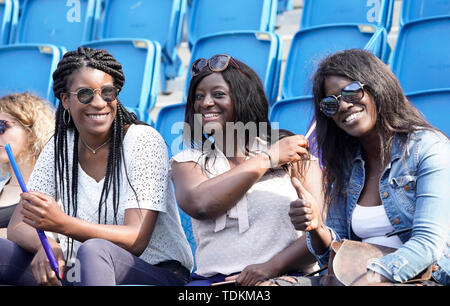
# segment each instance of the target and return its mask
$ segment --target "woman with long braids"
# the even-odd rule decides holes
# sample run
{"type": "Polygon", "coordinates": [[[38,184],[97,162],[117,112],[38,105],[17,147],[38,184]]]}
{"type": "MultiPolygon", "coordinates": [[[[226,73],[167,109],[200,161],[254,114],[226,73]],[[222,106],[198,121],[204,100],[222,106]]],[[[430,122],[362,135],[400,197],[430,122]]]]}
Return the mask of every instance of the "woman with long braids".
{"type": "Polygon", "coordinates": [[[162,285],[183,285],[188,281],[193,262],[191,251],[181,226],[175,199],[168,175],[168,153],[162,137],[151,127],[139,121],[134,113],[129,113],[119,101],[118,94],[125,83],[121,65],[107,51],[81,47],[65,54],[53,75],[55,96],[60,100],[56,113],[55,135],[42,152],[28,183],[29,194],[24,193],[9,225],[8,240],[0,240],[0,268],[0,283],[27,285],[57,285],[61,284],[90,285],[141,284],[162,285]],[[60,282],[48,263],[45,252],[38,239],[35,229],[45,230],[59,265],[60,282]]]}

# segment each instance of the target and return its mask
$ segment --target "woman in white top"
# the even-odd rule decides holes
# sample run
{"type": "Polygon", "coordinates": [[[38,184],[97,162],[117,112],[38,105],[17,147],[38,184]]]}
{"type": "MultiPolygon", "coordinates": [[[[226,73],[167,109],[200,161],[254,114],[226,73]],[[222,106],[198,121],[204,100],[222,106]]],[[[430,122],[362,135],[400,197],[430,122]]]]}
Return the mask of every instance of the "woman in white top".
{"type": "Polygon", "coordinates": [[[208,285],[214,282],[233,281],[242,285],[255,285],[268,278],[287,273],[299,273],[312,267],[315,261],[308,251],[302,233],[295,230],[288,215],[290,202],[297,198],[289,173],[289,169],[302,169],[302,175],[295,171],[297,177],[317,196],[321,195],[321,171],[317,161],[308,161],[308,141],[304,136],[294,135],[279,140],[284,135],[274,135],[281,131],[271,129],[268,119],[268,105],[261,81],[253,70],[243,63],[227,55],[215,55],[210,60],[198,59],[191,67],[192,78],[189,89],[185,117],[184,142],[190,148],[172,157],[171,172],[178,203],[183,210],[192,217],[194,236],[197,244],[196,257],[197,268],[190,285],[208,285]],[[239,126],[246,128],[239,131],[239,126]]]}
{"type": "Polygon", "coordinates": [[[58,262],[62,284],[89,285],[140,284],[165,285],[183,285],[188,280],[193,264],[192,255],[181,225],[168,174],[168,154],[161,136],[152,128],[137,120],[135,115],[126,111],[116,96],[123,86],[124,78],[121,66],[107,51],[81,47],[65,54],[53,75],[55,96],[61,100],[57,110],[55,135],[43,150],[29,181],[29,194],[21,194],[21,200],[10,224],[10,242],[1,241],[0,264],[4,263],[8,253],[15,252],[10,258],[9,265],[23,267],[23,273],[17,273],[17,269],[12,268],[0,277],[5,282],[28,285],[33,284],[57,285],[61,283],[47,261],[45,252],[36,234],[35,228],[57,234],[54,238],[48,235],[51,246],[58,262]]]}

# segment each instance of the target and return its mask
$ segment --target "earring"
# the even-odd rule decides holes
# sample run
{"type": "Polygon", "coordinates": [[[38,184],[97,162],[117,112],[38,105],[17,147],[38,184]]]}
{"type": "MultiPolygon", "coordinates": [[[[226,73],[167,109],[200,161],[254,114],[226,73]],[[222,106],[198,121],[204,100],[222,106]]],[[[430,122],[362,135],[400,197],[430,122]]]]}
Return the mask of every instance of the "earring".
{"type": "Polygon", "coordinates": [[[69,111],[66,109],[64,109],[62,118],[65,125],[68,126],[71,120],[71,116],[69,111]],[[67,121],[66,118],[66,117],[68,117],[67,121]]]}

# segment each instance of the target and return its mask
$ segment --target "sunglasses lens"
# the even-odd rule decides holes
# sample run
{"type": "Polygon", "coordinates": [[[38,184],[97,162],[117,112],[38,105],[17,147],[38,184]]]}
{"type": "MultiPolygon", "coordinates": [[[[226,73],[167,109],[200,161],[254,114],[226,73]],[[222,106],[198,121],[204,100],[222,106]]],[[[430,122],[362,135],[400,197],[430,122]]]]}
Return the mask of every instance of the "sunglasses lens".
{"type": "Polygon", "coordinates": [[[209,62],[210,68],[213,71],[222,71],[226,69],[228,65],[230,58],[229,56],[223,55],[217,55],[213,57],[212,57],[209,62]]]}
{"type": "Polygon", "coordinates": [[[88,88],[83,88],[78,91],[77,96],[79,101],[84,104],[87,104],[91,102],[94,96],[94,92],[92,89],[88,88]]]}
{"type": "Polygon", "coordinates": [[[115,87],[104,87],[103,89],[102,87],[101,95],[104,101],[109,102],[110,102],[114,101],[117,97],[117,91],[115,87]]]}
{"type": "Polygon", "coordinates": [[[207,65],[207,60],[202,58],[197,60],[192,64],[191,71],[191,73],[193,76],[198,75],[203,68],[207,65]]]}
{"type": "Polygon", "coordinates": [[[359,82],[353,82],[342,89],[341,94],[344,101],[352,103],[356,103],[360,101],[363,97],[364,95],[364,91],[359,82]]]}
{"type": "Polygon", "coordinates": [[[4,133],[6,129],[6,121],[4,120],[0,120],[0,135],[4,134],[4,133]]]}
{"type": "Polygon", "coordinates": [[[321,100],[320,104],[320,108],[325,115],[330,117],[334,115],[338,111],[339,107],[339,101],[333,96],[328,96],[321,100]]]}

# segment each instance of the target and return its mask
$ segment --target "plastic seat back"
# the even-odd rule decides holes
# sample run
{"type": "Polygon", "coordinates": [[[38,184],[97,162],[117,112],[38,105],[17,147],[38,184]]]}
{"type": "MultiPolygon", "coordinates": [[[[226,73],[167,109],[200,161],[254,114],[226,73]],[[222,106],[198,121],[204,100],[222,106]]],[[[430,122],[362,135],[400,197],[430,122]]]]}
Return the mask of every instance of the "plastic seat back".
{"type": "Polygon", "coordinates": [[[407,98],[412,102],[414,106],[420,110],[428,122],[445,133],[450,137],[450,122],[448,116],[450,113],[450,88],[445,88],[443,89],[439,89],[423,91],[406,94],[407,98]]]}
{"type": "MultiPolygon", "coordinates": [[[[204,37],[197,41],[192,50],[191,59],[189,66],[198,58],[209,58],[216,54],[228,54],[250,66],[259,76],[264,86],[269,103],[275,101],[277,96],[282,56],[282,48],[279,36],[276,34],[268,32],[240,31],[236,32],[226,32],[204,37]]],[[[186,85],[184,97],[186,100],[191,76],[189,70],[186,77],[186,85]]]]}
{"type": "Polygon", "coordinates": [[[277,123],[280,129],[285,129],[297,134],[305,135],[311,122],[314,117],[314,108],[312,96],[305,96],[282,100],[277,101],[271,108],[270,113],[270,120],[271,124],[277,123]]]}
{"type": "Polygon", "coordinates": [[[68,50],[74,50],[83,43],[91,40],[93,27],[93,22],[95,6],[95,0],[70,0],[66,1],[56,0],[26,0],[23,4],[22,14],[19,20],[15,41],[17,43],[43,43],[61,46],[68,50]]]}
{"type": "Polygon", "coordinates": [[[125,84],[120,93],[119,98],[123,105],[137,114],[139,119],[146,122],[149,120],[148,111],[154,107],[158,91],[160,72],[160,65],[161,49],[158,43],[154,41],[145,40],[121,39],[108,39],[104,40],[90,42],[84,45],[98,49],[104,49],[111,53],[122,65],[125,76],[125,84]]]}
{"type": "Polygon", "coordinates": [[[386,47],[387,43],[387,34],[384,28],[377,28],[370,25],[364,25],[349,24],[345,25],[334,25],[320,26],[301,30],[296,33],[292,41],[286,63],[286,68],[282,84],[281,97],[283,99],[308,95],[312,95],[312,78],[321,60],[326,56],[341,50],[356,48],[369,50],[377,56],[381,58],[386,47]]]}
{"type": "Polygon", "coordinates": [[[430,17],[443,16],[450,16],[450,1],[446,0],[402,0],[402,5],[399,23],[400,26],[402,26],[406,23],[416,20],[430,17]]]}
{"type": "Polygon", "coordinates": [[[13,20],[13,15],[16,11],[15,10],[14,3],[15,1],[17,6],[17,1],[7,0],[5,0],[0,2],[0,45],[5,45],[9,43],[11,28],[11,27],[13,20]]]}
{"type": "Polygon", "coordinates": [[[53,45],[21,44],[23,45],[12,45],[0,47],[0,96],[15,93],[29,92],[36,95],[41,98],[46,99],[52,103],[56,103],[52,88],[53,84],[52,75],[61,57],[61,53],[59,48],[53,45]]]}
{"type": "Polygon", "coordinates": [[[400,30],[392,61],[392,70],[396,75],[399,80],[405,93],[412,92],[449,87],[450,65],[450,16],[445,17],[427,18],[411,22],[404,25],[400,30]]]}
{"type": "Polygon", "coordinates": [[[162,107],[158,114],[156,124],[156,128],[163,138],[168,146],[169,156],[170,157],[174,155],[183,150],[183,144],[182,135],[184,124],[185,113],[186,105],[185,103],[180,103],[176,104],[173,104],[162,107]]]}
{"type": "Polygon", "coordinates": [[[301,29],[316,26],[330,24],[336,24],[341,23],[346,24],[350,23],[365,24],[371,24],[375,26],[383,27],[388,31],[390,30],[392,23],[392,19],[394,4],[394,0],[346,0],[342,1],[330,0],[304,0],[301,22],[301,29]]]}
{"type": "Polygon", "coordinates": [[[116,38],[124,38],[124,37],[145,39],[158,41],[164,53],[170,58],[176,57],[176,48],[180,41],[180,29],[183,25],[183,18],[184,14],[182,2],[187,0],[154,0],[150,1],[130,0],[106,0],[104,11],[99,24],[99,39],[116,38]]]}
{"type": "Polygon", "coordinates": [[[199,38],[216,33],[230,31],[257,31],[261,32],[268,31],[273,31],[276,23],[277,5],[277,1],[267,0],[230,0],[226,1],[218,0],[194,0],[190,6],[189,20],[188,25],[188,42],[191,47],[199,38]]]}

